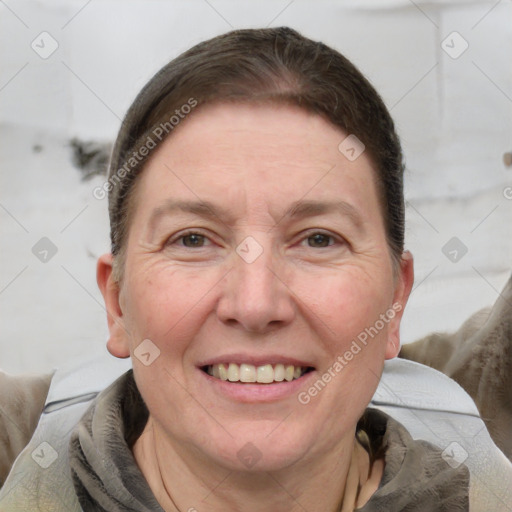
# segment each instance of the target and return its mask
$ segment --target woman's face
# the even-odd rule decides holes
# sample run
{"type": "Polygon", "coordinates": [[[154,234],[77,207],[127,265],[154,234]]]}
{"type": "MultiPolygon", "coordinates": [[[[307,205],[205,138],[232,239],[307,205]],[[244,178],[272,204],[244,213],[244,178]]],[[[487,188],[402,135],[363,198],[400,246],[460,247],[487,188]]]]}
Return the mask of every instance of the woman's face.
{"type": "MultiPolygon", "coordinates": [[[[219,104],[199,108],[154,152],[139,180],[128,239],[124,275],[118,295],[110,276],[106,299],[111,316],[109,350],[118,357],[132,356],[136,382],[156,424],[173,444],[230,469],[278,469],[334,451],[343,439],[349,439],[379,382],[384,360],[397,354],[399,322],[412,281],[412,262],[407,256],[394,279],[371,161],[367,155],[339,145],[348,135],[318,116],[292,106],[219,104]],[[237,372],[245,378],[274,382],[238,382],[237,372]],[[290,373],[306,371],[303,375],[289,382],[290,373]]],[[[109,272],[108,257],[101,264],[109,272]]]]}

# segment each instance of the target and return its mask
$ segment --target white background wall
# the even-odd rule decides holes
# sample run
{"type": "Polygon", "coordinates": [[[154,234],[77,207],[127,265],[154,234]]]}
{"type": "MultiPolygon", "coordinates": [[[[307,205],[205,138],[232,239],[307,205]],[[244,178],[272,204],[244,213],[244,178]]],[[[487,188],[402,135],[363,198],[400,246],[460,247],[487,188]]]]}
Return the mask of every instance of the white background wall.
{"type": "MultiPolygon", "coordinates": [[[[481,1],[295,0],[237,1],[219,0],[52,0],[3,0],[0,7],[0,367],[9,372],[46,371],[69,360],[105,352],[106,317],[95,279],[95,259],[109,248],[107,203],[93,198],[92,191],[103,179],[82,182],[80,172],[71,164],[69,142],[74,135],[84,139],[113,140],[122,117],[137,91],[168,60],[201,40],[234,28],[287,25],[337,48],[358,65],[380,91],[398,125],[406,155],[407,247],[416,255],[416,286],[404,319],[403,343],[435,330],[455,329],[471,313],[494,302],[512,269],[512,200],[506,197],[512,182],[512,170],[502,164],[502,154],[512,150],[512,1],[481,1]],[[42,47],[40,32],[46,31],[59,43],[56,51],[44,60],[30,47],[33,40],[42,47]],[[43,237],[49,237],[58,251],[46,264],[35,257],[31,249],[43,237]],[[441,250],[453,236],[466,246],[468,253],[454,263],[441,250]],[[467,42],[469,48],[456,59],[442,49],[443,40],[453,54],[458,54],[467,42]],[[450,35],[455,30],[463,37],[450,35]]],[[[44,39],[45,50],[50,49],[50,39],[44,39]]]]}

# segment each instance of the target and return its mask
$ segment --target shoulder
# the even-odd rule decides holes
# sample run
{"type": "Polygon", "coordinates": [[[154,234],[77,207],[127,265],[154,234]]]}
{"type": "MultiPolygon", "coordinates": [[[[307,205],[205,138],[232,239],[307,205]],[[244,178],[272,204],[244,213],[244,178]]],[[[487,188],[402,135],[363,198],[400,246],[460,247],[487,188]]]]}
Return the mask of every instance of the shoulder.
{"type": "Polygon", "coordinates": [[[10,467],[16,457],[29,441],[36,427],[45,403],[53,374],[30,375],[14,376],[0,371],[0,487],[7,476],[10,467]]]}
{"type": "Polygon", "coordinates": [[[441,451],[441,456],[447,465],[456,468],[464,464],[469,469],[471,478],[470,493],[471,509],[477,511],[491,510],[509,512],[509,505],[512,501],[512,464],[495,445],[471,397],[454,381],[440,372],[415,362],[397,359],[386,362],[379,385],[369,406],[382,411],[401,424],[405,428],[412,439],[426,441],[441,451]]]}
{"type": "Polygon", "coordinates": [[[464,464],[452,465],[447,462],[441,449],[426,441],[413,439],[405,427],[385,413],[376,409],[368,408],[357,426],[365,431],[370,444],[370,450],[385,461],[383,475],[379,487],[362,510],[414,510],[418,509],[435,512],[443,512],[468,511],[469,505],[470,473],[464,464]]]}
{"type": "Polygon", "coordinates": [[[56,371],[50,378],[49,387],[37,415],[35,431],[17,457],[7,476],[4,484],[0,489],[0,510],[17,510],[40,509],[71,512],[79,510],[69,468],[69,444],[71,433],[86,411],[94,403],[97,396],[131,368],[130,360],[118,360],[111,357],[102,357],[71,364],[56,371]],[[54,492],[57,487],[59,492],[54,492]]]}

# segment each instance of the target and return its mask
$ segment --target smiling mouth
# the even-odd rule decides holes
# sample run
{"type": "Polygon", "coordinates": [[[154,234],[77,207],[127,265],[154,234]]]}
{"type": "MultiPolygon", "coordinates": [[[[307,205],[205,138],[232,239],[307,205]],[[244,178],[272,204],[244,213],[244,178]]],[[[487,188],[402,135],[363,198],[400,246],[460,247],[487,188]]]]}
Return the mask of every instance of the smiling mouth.
{"type": "Polygon", "coordinates": [[[200,369],[214,378],[224,381],[244,383],[254,383],[267,384],[283,382],[291,382],[314,370],[314,367],[308,367],[280,364],[271,365],[267,364],[260,366],[255,366],[251,364],[222,363],[204,366],[200,369]]]}

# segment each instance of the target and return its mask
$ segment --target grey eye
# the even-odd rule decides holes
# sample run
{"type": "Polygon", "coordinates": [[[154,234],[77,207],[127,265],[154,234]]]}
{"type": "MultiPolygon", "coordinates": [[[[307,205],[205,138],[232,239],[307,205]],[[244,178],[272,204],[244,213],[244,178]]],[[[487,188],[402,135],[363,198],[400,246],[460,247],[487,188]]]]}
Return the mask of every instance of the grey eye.
{"type": "Polygon", "coordinates": [[[182,243],[185,247],[203,247],[205,243],[205,236],[200,234],[195,233],[191,233],[181,237],[182,243]]]}
{"type": "Polygon", "coordinates": [[[326,234],[320,233],[315,233],[307,238],[308,242],[308,245],[311,247],[321,248],[322,247],[326,247],[330,245],[330,241],[332,238],[331,236],[326,234]]]}

